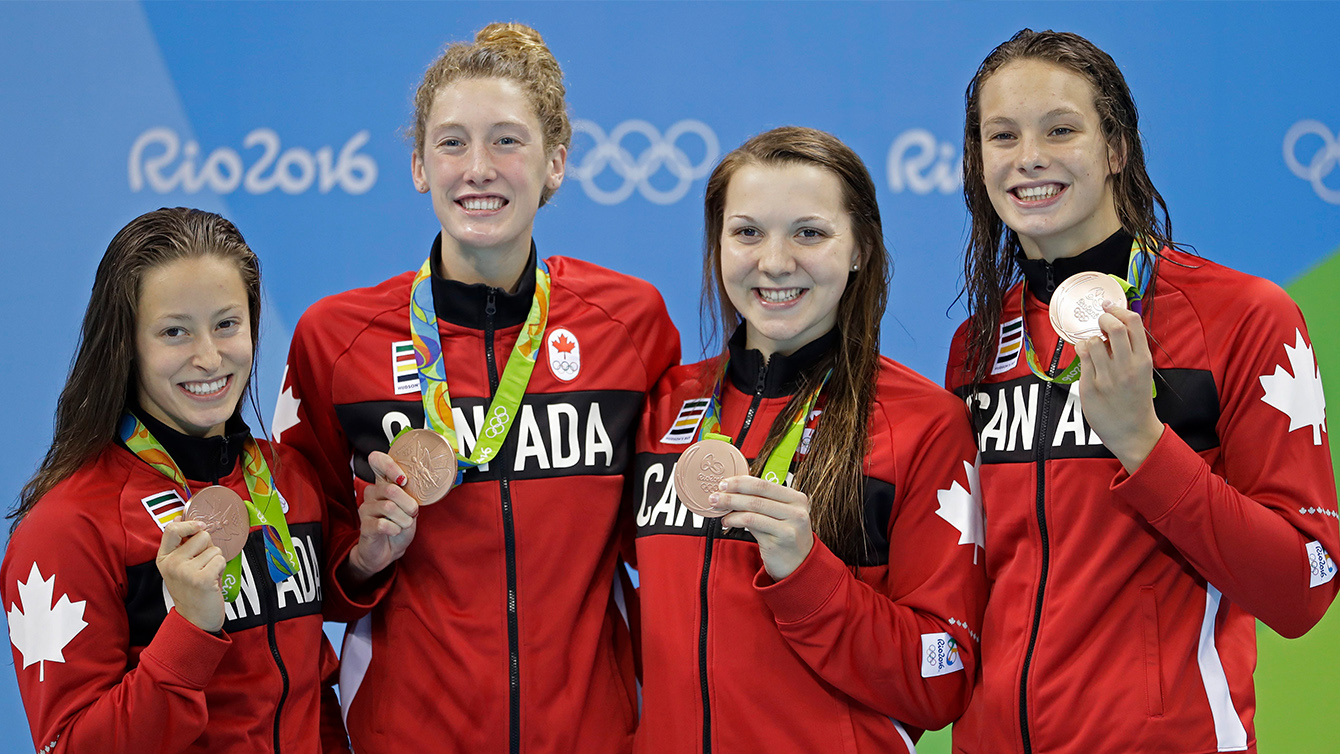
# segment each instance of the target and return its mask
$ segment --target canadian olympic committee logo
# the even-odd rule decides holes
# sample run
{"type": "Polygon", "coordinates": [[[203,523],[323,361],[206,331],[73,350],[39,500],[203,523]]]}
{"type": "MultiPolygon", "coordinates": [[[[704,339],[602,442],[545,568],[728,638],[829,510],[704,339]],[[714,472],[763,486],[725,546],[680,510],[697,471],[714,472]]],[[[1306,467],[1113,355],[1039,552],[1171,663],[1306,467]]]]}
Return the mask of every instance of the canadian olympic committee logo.
{"type": "Polygon", "coordinates": [[[1325,179],[1330,176],[1340,162],[1340,138],[1332,134],[1326,125],[1316,120],[1307,119],[1295,123],[1285,135],[1283,143],[1283,155],[1286,164],[1294,175],[1310,182],[1316,194],[1327,203],[1340,205],[1340,189],[1333,189],[1326,185],[1325,179]]]}
{"type": "Polygon", "coordinates": [[[891,190],[896,193],[907,191],[920,195],[926,195],[936,191],[942,194],[950,194],[961,190],[963,170],[961,154],[956,146],[949,142],[940,142],[930,131],[918,128],[904,131],[892,142],[887,159],[887,177],[891,190]]]}
{"type": "Polygon", "coordinates": [[[217,147],[201,160],[201,147],[195,140],[188,140],[183,147],[181,137],[171,128],[155,127],[144,131],[131,146],[128,162],[128,180],[132,191],[138,192],[147,187],[156,193],[167,193],[179,190],[192,195],[206,188],[218,194],[228,194],[240,188],[250,194],[265,194],[277,188],[287,194],[300,194],[314,187],[323,195],[338,187],[348,194],[365,194],[376,182],[379,168],[372,157],[358,151],[369,142],[371,132],[364,130],[355,133],[336,154],[332,146],[324,146],[313,151],[297,146],[282,150],[279,134],[268,128],[257,128],[248,133],[242,141],[242,151],[258,148],[262,151],[254,162],[247,168],[239,151],[227,146],[217,147]]]}
{"type": "Polygon", "coordinates": [[[623,202],[636,190],[650,202],[663,205],[673,204],[686,196],[694,181],[706,178],[720,154],[719,140],[713,130],[700,120],[687,119],[676,122],[663,134],[649,122],[635,119],[622,122],[607,134],[598,124],[588,120],[573,121],[573,135],[583,134],[595,143],[577,163],[568,165],[568,174],[580,182],[588,197],[599,204],[614,205],[623,202]],[[635,145],[646,143],[636,158],[624,142],[635,145]],[[613,180],[600,178],[608,168],[617,177],[613,180]],[[663,172],[668,174],[669,178],[657,178],[663,172]]]}

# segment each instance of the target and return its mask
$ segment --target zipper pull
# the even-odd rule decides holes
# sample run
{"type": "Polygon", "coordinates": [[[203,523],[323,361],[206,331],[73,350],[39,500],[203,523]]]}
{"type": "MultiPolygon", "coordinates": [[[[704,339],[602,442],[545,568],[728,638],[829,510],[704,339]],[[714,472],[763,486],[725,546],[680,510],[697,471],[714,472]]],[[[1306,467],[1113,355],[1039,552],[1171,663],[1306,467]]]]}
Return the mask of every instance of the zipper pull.
{"type": "Polygon", "coordinates": [[[763,364],[758,374],[755,392],[756,395],[761,395],[765,389],[766,376],[768,365],[768,359],[765,359],[763,364]]]}
{"type": "Polygon", "coordinates": [[[227,475],[228,471],[227,464],[229,456],[228,451],[228,438],[226,434],[221,438],[220,451],[220,458],[218,467],[215,471],[215,476],[214,483],[217,484],[220,477],[227,475]]]}
{"type": "Polygon", "coordinates": [[[1048,294],[1053,293],[1056,287],[1056,283],[1054,277],[1054,271],[1052,265],[1049,263],[1045,263],[1046,279],[1046,290],[1048,294]]]}
{"type": "Polygon", "coordinates": [[[496,312],[495,294],[496,289],[492,288],[488,288],[488,295],[486,303],[485,312],[487,316],[492,317],[496,312]]]}

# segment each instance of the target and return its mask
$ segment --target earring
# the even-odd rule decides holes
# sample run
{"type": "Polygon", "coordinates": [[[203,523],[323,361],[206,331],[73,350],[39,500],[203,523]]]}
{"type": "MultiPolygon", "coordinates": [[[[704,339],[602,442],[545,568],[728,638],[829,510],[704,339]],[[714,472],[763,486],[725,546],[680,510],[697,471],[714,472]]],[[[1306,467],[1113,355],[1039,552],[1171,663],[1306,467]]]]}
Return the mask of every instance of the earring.
{"type": "Polygon", "coordinates": [[[851,266],[851,271],[858,271],[859,269],[859,264],[855,263],[851,266]]]}

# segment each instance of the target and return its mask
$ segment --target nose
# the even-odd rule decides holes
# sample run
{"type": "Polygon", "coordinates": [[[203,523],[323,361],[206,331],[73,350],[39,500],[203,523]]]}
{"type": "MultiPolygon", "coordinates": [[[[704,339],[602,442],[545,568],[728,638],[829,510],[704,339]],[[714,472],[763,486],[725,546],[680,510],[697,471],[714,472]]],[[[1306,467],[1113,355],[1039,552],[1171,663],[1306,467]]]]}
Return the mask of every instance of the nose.
{"type": "Polygon", "coordinates": [[[193,357],[193,365],[200,369],[207,374],[212,374],[222,366],[222,356],[215,339],[212,335],[206,334],[197,340],[195,351],[193,357]]]}
{"type": "Polygon", "coordinates": [[[478,143],[471,146],[467,155],[467,160],[464,178],[469,183],[473,185],[482,185],[491,182],[496,176],[491,154],[489,152],[487,143],[478,143]]]}
{"type": "Polygon", "coordinates": [[[786,239],[775,234],[760,245],[758,263],[758,269],[766,275],[773,278],[781,278],[795,271],[795,259],[790,250],[786,239]]]}
{"type": "Polygon", "coordinates": [[[1041,138],[1030,134],[1023,134],[1020,139],[1019,149],[1017,155],[1017,167],[1021,172],[1030,173],[1044,169],[1048,166],[1049,162],[1045,147],[1041,138]]]}

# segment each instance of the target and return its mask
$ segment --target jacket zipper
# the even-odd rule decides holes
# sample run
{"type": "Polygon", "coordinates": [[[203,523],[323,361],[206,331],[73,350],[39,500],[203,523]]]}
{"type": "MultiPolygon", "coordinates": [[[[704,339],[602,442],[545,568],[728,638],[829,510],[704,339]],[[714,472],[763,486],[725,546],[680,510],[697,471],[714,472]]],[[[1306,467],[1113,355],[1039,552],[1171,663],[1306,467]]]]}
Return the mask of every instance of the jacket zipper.
{"type": "MultiPolygon", "coordinates": [[[[1034,443],[1037,472],[1036,478],[1035,513],[1039,527],[1042,558],[1039,584],[1035,599],[1035,609],[1032,628],[1022,668],[1019,693],[1021,734],[1025,754],[1032,754],[1031,737],[1029,731],[1027,692],[1028,677],[1039,631],[1050,559],[1048,531],[1045,518],[1045,466],[1048,448],[1046,442],[1050,403],[1054,383],[1048,381],[1044,384],[1041,408],[1035,431],[1034,443]]],[[[1046,375],[1054,376],[1061,358],[1064,342],[1058,338],[1052,360],[1046,375]]],[[[1046,286],[1048,294],[1054,292],[1055,284],[1052,265],[1045,266],[1046,274],[1046,286]]],[[[1022,317],[1028,314],[1023,310],[1022,317]]]]}
{"type": "MultiPolygon", "coordinates": [[[[716,535],[720,530],[720,518],[712,518],[707,523],[706,542],[700,582],[699,670],[703,716],[703,754],[711,754],[711,718],[709,694],[707,655],[708,625],[708,587],[710,570],[716,535]]],[[[767,361],[765,360],[757,379],[754,395],[735,443],[737,447],[742,446],[762,399],[767,371],[767,361]]]]}
{"type": "MultiPolygon", "coordinates": [[[[504,528],[507,589],[507,605],[509,660],[509,751],[513,754],[520,754],[520,718],[521,714],[519,652],[519,630],[517,608],[517,587],[515,534],[512,501],[510,494],[510,481],[505,464],[499,464],[500,492],[504,528]]],[[[490,385],[490,400],[496,395],[499,379],[494,348],[494,316],[496,312],[496,294],[498,289],[489,288],[485,311],[486,358],[490,385]]],[[[501,451],[497,460],[502,461],[501,451]]]]}
{"type": "MultiPolygon", "coordinates": [[[[290,681],[276,640],[276,624],[279,612],[277,593],[277,586],[267,573],[254,579],[261,584],[261,589],[265,593],[269,612],[266,623],[267,627],[267,638],[271,653],[281,677],[282,685],[280,697],[275,710],[273,728],[274,754],[281,754],[280,737],[280,724],[283,708],[290,690],[290,681]]],[[[263,540],[258,540],[261,544],[261,555],[264,556],[263,547],[263,540]]]]}

